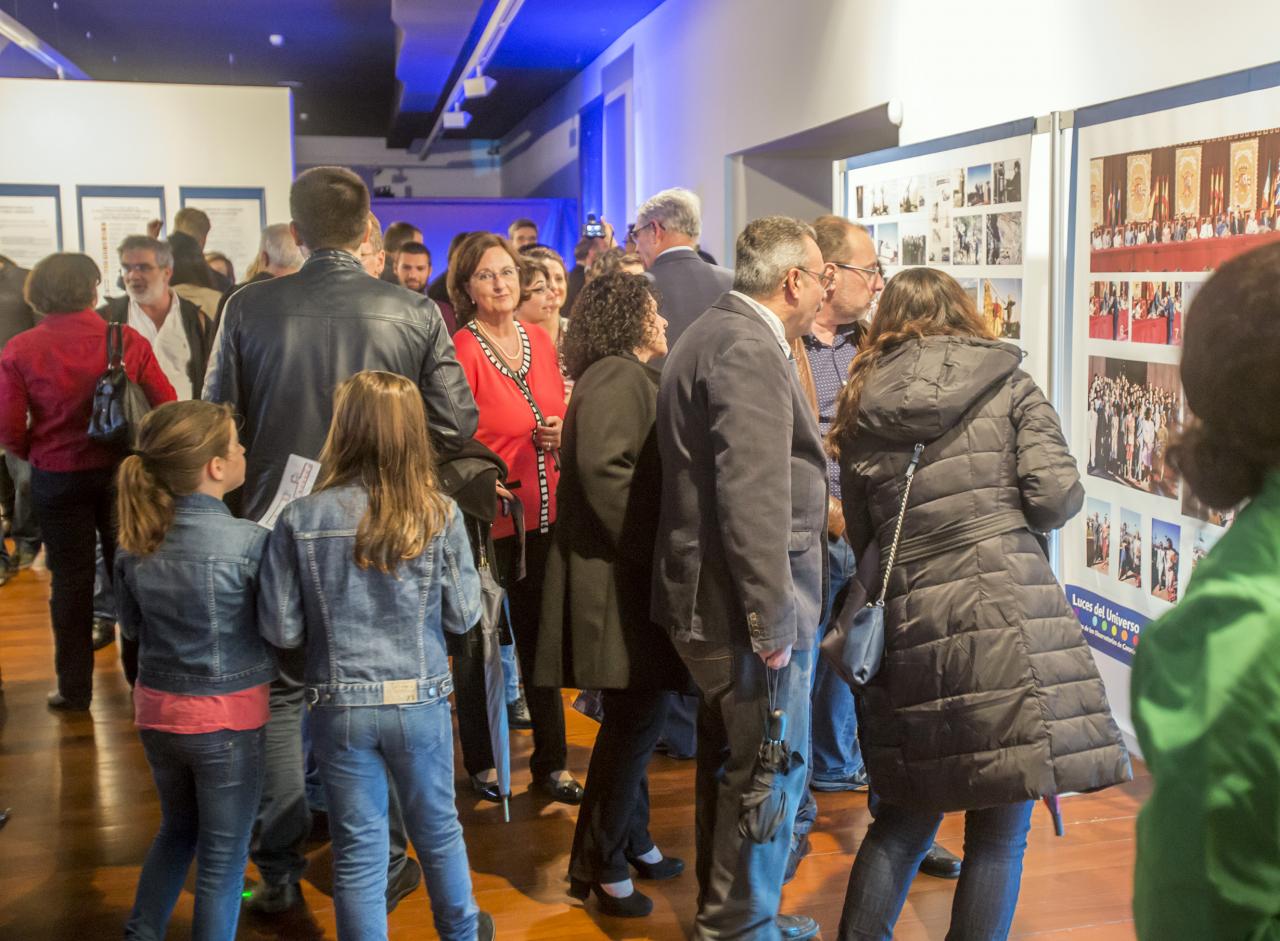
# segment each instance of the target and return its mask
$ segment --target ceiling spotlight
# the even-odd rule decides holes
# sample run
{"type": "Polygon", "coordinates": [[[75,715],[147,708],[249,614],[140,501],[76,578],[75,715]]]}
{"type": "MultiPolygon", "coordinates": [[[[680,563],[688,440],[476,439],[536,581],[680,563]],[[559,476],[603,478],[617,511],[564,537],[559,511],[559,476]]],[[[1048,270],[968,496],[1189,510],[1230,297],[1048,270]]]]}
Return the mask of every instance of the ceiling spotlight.
{"type": "Polygon", "coordinates": [[[478,75],[474,77],[465,79],[463,83],[464,95],[466,99],[484,98],[496,87],[496,80],[486,75],[478,75]]]}
{"type": "Polygon", "coordinates": [[[269,35],[268,39],[270,44],[274,47],[280,47],[284,45],[285,39],[282,34],[273,33],[269,35]]]}
{"type": "Polygon", "coordinates": [[[443,127],[447,130],[461,130],[466,128],[471,122],[472,116],[469,112],[461,110],[450,110],[443,113],[443,127]]]}

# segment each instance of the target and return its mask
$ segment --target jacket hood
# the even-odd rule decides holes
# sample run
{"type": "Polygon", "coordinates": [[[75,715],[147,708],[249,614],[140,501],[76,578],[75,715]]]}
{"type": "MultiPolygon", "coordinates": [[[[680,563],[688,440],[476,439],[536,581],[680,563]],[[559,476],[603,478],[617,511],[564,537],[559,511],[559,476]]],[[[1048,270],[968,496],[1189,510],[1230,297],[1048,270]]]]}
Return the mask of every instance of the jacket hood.
{"type": "Polygon", "coordinates": [[[936,336],[908,341],[881,360],[867,380],[861,396],[858,424],[859,430],[892,441],[931,442],[956,425],[965,411],[987,392],[1007,379],[1021,365],[1022,351],[1015,346],[997,341],[968,337],[936,336]]]}

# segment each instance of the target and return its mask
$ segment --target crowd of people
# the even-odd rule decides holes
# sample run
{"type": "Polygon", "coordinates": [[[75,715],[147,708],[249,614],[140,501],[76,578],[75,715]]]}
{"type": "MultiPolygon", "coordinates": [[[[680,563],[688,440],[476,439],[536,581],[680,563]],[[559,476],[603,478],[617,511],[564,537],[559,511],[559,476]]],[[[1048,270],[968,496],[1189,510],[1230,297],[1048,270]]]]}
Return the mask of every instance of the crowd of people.
{"type": "Polygon", "coordinates": [[[1127,481],[1144,490],[1166,483],[1167,453],[1172,427],[1176,422],[1179,403],[1175,391],[1155,384],[1135,382],[1124,376],[1110,377],[1100,373],[1094,376],[1089,389],[1088,431],[1089,435],[1089,470],[1127,481]]]}
{"type": "MultiPolygon", "coordinates": [[[[963,288],[945,273],[916,267],[885,281],[871,234],[842,217],[754,219],[738,237],[731,271],[700,253],[700,203],[687,189],[664,190],[643,203],[621,247],[610,230],[582,238],[572,270],[529,221],[455,237],[440,272],[410,223],[379,224],[362,181],[342,168],[313,168],[292,185],[289,224],[269,226],[243,283],[215,257],[187,282],[218,297],[180,293],[173,279],[191,248],[139,234],[119,245],[124,295],[99,307],[100,272],[83,254],[46,257],[21,281],[31,323],[7,337],[0,358],[0,441],[9,460],[28,463],[34,530],[13,519],[17,564],[43,543],[51,573],[57,712],[90,709],[99,554],[142,742],[159,791],[163,823],[143,865],[126,937],[160,938],[194,858],[197,934],[231,939],[242,907],[270,916],[298,906],[310,820],[308,762],[317,770],[333,843],[335,909],[340,939],[385,937],[387,914],[424,881],[440,938],[493,938],[494,918],[478,909],[455,799],[452,698],[467,788],[480,800],[504,799],[485,689],[489,627],[503,640],[508,718],[532,731],[531,791],[539,799],[578,807],[566,891],[607,916],[645,917],[654,904],[636,882],[680,878],[686,865],[659,847],[650,828],[646,766],[661,744],[695,753],[696,936],[805,939],[818,933],[812,917],[779,912],[782,886],[803,862],[817,818],[814,792],[868,789],[872,821],[852,867],[838,937],[890,939],[916,872],[957,879],[950,937],[1007,938],[1035,799],[1128,780],[1129,759],[1090,652],[1038,538],[1079,513],[1084,493],[1055,412],[963,288]],[[879,596],[887,621],[882,668],[855,693],[817,650],[838,614],[879,596]],[[86,436],[113,329],[122,337],[119,368],[151,406],[125,451],[86,436]],[[598,690],[604,710],[583,786],[566,749],[563,689],[598,690]],[[803,760],[757,795],[757,757],[775,709],[787,714],[787,746],[803,760]],[[275,498],[293,456],[320,463],[314,490],[280,508],[275,498]],[[965,860],[934,842],[944,812],[965,813],[965,860]],[[241,900],[247,860],[262,877],[241,900]]],[[[1197,386],[1195,433],[1179,452],[1168,439],[1178,405],[1169,389],[1097,374],[1090,383],[1089,467],[1149,485],[1174,461],[1214,506],[1274,489],[1275,450],[1255,446],[1219,487],[1208,443],[1276,440],[1215,399],[1221,384],[1197,386]]],[[[1232,316],[1215,275],[1196,296],[1193,328],[1242,344],[1215,320],[1232,316]]],[[[1250,537],[1251,507],[1203,563],[1186,596],[1215,577],[1214,559],[1250,537]]],[[[1110,525],[1089,519],[1090,564],[1109,557],[1110,525]]],[[[1142,565],[1138,535],[1121,526],[1120,574],[1142,565]]],[[[1139,730],[1159,757],[1164,718],[1141,718],[1139,730]]],[[[1139,849],[1171,786],[1157,756],[1157,794],[1139,849]]],[[[1140,904],[1161,886],[1139,859],[1140,904]]],[[[1178,592],[1153,554],[1153,587],[1178,592]]],[[[1200,632],[1221,619],[1201,617],[1166,629],[1200,632]]]]}
{"type": "Polygon", "coordinates": [[[1213,215],[1194,216],[1190,214],[1181,214],[1163,221],[1129,222],[1111,226],[1099,225],[1092,228],[1090,234],[1090,246],[1095,250],[1170,243],[1275,232],[1280,226],[1280,208],[1260,208],[1251,212],[1231,210],[1213,215]]]}

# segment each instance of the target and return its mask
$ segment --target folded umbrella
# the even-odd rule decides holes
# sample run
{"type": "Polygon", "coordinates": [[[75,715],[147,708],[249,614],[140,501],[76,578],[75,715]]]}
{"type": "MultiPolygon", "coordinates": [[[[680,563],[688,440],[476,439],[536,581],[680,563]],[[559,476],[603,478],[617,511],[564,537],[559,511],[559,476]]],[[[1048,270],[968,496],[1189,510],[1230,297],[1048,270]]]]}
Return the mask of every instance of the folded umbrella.
{"type": "Polygon", "coordinates": [[[783,710],[776,708],[777,671],[768,669],[769,712],[766,736],[760,744],[749,784],[743,795],[739,816],[739,831],[742,836],[762,844],[772,841],[784,822],[796,811],[790,804],[785,789],[786,777],[797,769],[803,769],[804,761],[800,754],[792,750],[786,740],[787,716],[783,710]]]}
{"type": "Polygon", "coordinates": [[[481,634],[483,649],[485,695],[491,747],[497,776],[497,786],[502,797],[504,820],[509,822],[509,801],[511,790],[510,749],[505,677],[501,660],[500,643],[501,622],[505,612],[505,593],[492,573],[485,548],[485,539],[479,542],[477,566],[481,587],[481,634]]]}

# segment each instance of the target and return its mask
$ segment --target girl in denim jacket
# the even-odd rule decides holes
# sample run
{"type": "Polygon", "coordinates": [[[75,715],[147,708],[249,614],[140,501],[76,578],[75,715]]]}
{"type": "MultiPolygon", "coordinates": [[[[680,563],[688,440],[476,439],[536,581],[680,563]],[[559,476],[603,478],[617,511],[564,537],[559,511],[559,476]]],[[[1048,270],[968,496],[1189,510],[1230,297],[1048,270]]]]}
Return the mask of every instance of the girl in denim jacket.
{"type": "Polygon", "coordinates": [[[235,937],[250,834],[260,797],[263,769],[264,727],[268,718],[268,685],[276,673],[274,658],[257,630],[256,599],[258,568],[268,533],[253,523],[233,518],[220,499],[245,481],[245,457],[229,407],[196,400],[162,405],[142,420],[136,453],[124,459],[118,473],[119,552],[115,561],[118,614],[123,634],[139,642],[139,672],[134,691],[135,719],[159,794],[163,822],[144,862],[125,938],[161,940],[193,857],[198,859],[193,934],[196,941],[230,941],[235,937]]]}
{"type": "Polygon", "coordinates": [[[340,384],[315,492],[286,506],[270,538],[263,568],[259,615],[262,635],[279,648],[305,647],[304,691],[312,709],[313,743],[327,799],[333,848],[336,921],[340,939],[386,939],[386,886],[388,773],[400,797],[407,829],[422,865],[437,932],[443,941],[471,941],[493,938],[493,922],[474,902],[466,850],[454,803],[452,726],[447,698],[452,688],[443,632],[465,633],[479,621],[480,588],[460,510],[438,487],[420,389],[408,379],[386,372],[364,371],[340,384]]]}

